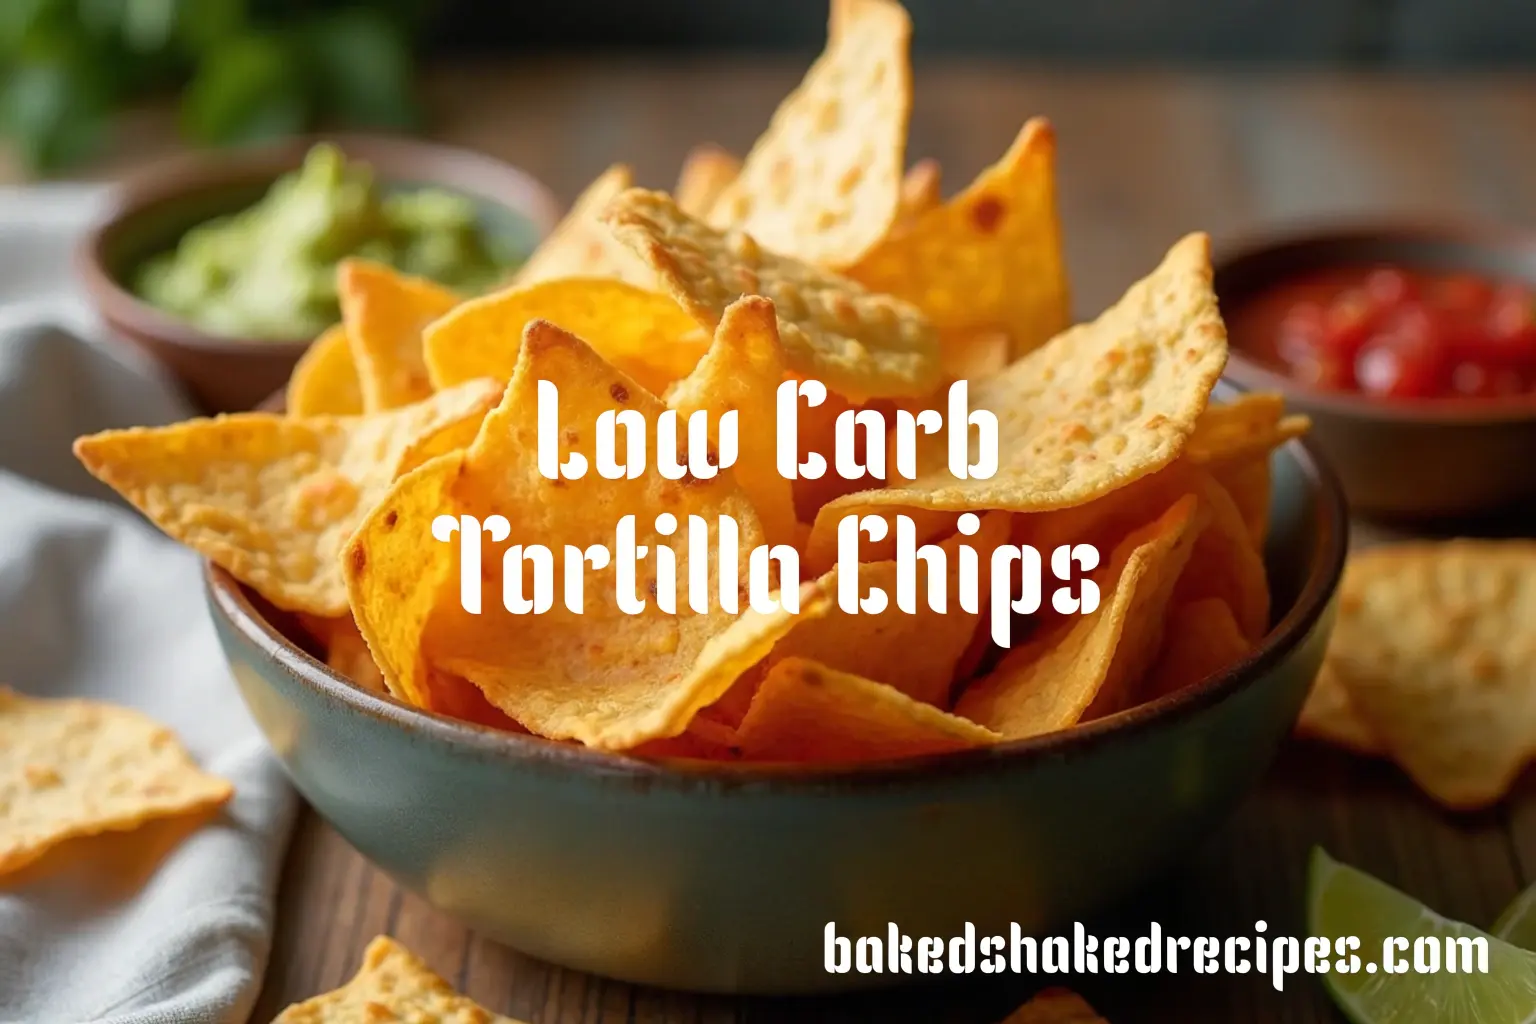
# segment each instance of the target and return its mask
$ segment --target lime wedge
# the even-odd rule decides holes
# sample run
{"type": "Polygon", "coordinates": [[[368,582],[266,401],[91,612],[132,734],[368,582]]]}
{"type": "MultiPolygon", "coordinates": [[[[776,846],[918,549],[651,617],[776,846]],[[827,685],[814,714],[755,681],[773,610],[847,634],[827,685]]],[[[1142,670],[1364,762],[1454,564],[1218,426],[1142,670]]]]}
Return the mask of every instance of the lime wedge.
{"type": "Polygon", "coordinates": [[[1502,913],[1492,929],[1492,934],[1511,944],[1530,951],[1536,951],[1536,885],[1532,885],[1522,892],[1502,913]]]}
{"type": "Polygon", "coordinates": [[[1442,917],[1410,897],[1364,873],[1333,860],[1320,848],[1314,848],[1309,872],[1308,927],[1313,937],[1358,936],[1359,969],[1352,973],[1328,972],[1322,978],[1336,1004],[1357,1024],[1531,1024],[1536,1021],[1536,953],[1527,952],[1465,924],[1442,917]],[[1383,967],[1383,941],[1390,937],[1407,938],[1408,946],[1393,953],[1394,961],[1408,973],[1389,973],[1383,967]],[[1424,963],[1430,963],[1429,947],[1437,952],[1437,973],[1414,973],[1417,941],[1425,942],[1424,963]],[[1476,972],[1476,940],[1487,942],[1487,973],[1476,972]],[[1473,972],[1462,970],[1462,957],[1471,946],[1473,972]],[[1457,955],[1457,972],[1447,970],[1447,956],[1457,955]],[[1448,940],[1474,940],[1455,948],[1448,940]]]}

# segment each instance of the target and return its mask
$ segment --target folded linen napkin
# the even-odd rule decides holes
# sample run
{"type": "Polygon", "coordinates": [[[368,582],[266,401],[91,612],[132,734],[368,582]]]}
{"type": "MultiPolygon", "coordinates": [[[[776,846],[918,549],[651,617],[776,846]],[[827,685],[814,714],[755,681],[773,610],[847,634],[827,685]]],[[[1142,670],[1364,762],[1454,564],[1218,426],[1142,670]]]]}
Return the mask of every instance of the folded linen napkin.
{"type": "Polygon", "coordinates": [[[30,204],[0,189],[0,682],[34,696],[85,696],[136,707],[173,729],[203,767],[233,782],[236,796],[220,814],[194,830],[174,821],[151,824],[138,832],[79,841],[59,863],[26,870],[9,888],[0,879],[0,1022],[162,1024],[244,1022],[256,997],[270,942],[275,887],[297,799],[236,694],[204,606],[199,558],[161,535],[89,477],[69,453],[74,436],[111,427],[168,422],[188,415],[187,402],[150,364],[81,336],[90,321],[64,281],[68,235],[99,200],[92,194],[55,193],[30,204]],[[58,244],[25,252],[34,235],[58,244]]]}

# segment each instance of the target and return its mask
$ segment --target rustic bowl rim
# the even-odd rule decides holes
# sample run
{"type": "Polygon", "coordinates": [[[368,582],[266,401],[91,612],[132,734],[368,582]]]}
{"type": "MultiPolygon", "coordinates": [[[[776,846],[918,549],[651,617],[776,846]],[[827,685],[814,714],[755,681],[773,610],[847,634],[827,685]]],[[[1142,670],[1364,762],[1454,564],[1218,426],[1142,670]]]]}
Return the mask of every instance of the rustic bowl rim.
{"type": "Polygon", "coordinates": [[[1286,662],[1329,608],[1342,574],[1348,539],[1348,517],[1341,484],[1312,444],[1304,439],[1288,442],[1281,450],[1294,459],[1316,495],[1310,511],[1318,537],[1307,577],[1290,609],[1247,658],[1198,684],[1113,715],[1063,731],[957,752],[837,766],[698,761],[675,758],[642,758],[492,728],[427,711],[359,687],[296,645],[257,609],[245,587],[212,562],[205,562],[205,585],[216,613],[278,668],[306,687],[351,712],[509,764],[543,764],[599,776],[637,777],[683,789],[764,785],[797,789],[878,788],[895,783],[987,774],[1002,768],[1083,754],[1105,743],[1174,724],[1240,692],[1286,662]]]}
{"type": "Polygon", "coordinates": [[[230,150],[181,153],[144,165],[113,185],[107,208],[76,244],[73,255],[74,270],[105,321],[177,347],[210,352],[299,356],[314,338],[268,339],[220,335],[204,330],[139,298],[110,272],[105,261],[106,248],[117,232],[148,212],[174,204],[192,194],[226,186],[267,184],[295,166],[316,143],[333,143],[349,155],[370,163],[381,181],[402,180],[439,186],[496,204],[527,219],[540,239],[550,234],[562,210],[550,189],[524,169],[475,150],[410,137],[357,132],[295,136],[261,146],[230,150]]]}
{"type": "MultiPolygon", "coordinates": [[[[1536,265],[1536,232],[1505,224],[1462,219],[1407,219],[1382,217],[1345,220],[1298,221],[1279,229],[1263,230],[1218,242],[1214,248],[1213,268],[1218,290],[1222,275],[1236,265],[1283,249],[1371,242],[1387,245],[1438,244],[1464,251],[1528,252],[1536,265]]],[[[1247,390],[1277,390],[1298,402],[1332,414],[1364,420],[1450,426],[1473,426],[1497,423],[1536,422],[1536,397],[1400,399],[1375,398],[1354,393],[1329,392],[1310,388],[1247,354],[1240,346],[1231,345],[1225,373],[1247,390]]],[[[1348,261],[1318,261],[1317,268],[1347,265],[1348,261]]],[[[1525,279],[1536,288],[1536,274],[1525,279]]],[[[1271,284],[1285,280],[1283,276],[1267,283],[1271,284]]]]}

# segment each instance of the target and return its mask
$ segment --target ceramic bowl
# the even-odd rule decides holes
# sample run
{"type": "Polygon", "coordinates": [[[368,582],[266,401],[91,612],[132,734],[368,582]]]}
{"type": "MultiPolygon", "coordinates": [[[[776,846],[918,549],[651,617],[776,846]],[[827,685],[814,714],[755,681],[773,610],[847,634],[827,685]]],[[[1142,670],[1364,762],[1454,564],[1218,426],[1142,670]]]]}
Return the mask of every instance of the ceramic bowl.
{"type": "MultiPolygon", "coordinates": [[[[1353,511],[1380,519],[1416,522],[1497,519],[1519,514],[1536,496],[1536,399],[1486,400],[1452,399],[1393,401],[1312,390],[1233,346],[1226,375],[1248,389],[1284,391],[1290,409],[1308,414],[1313,422],[1312,437],[1339,475],[1353,511]]],[[[1223,247],[1216,260],[1215,289],[1230,323],[1239,307],[1271,287],[1308,272],[1339,266],[1395,265],[1419,270],[1468,271],[1494,278],[1536,282],[1536,236],[1488,228],[1462,227],[1362,226],[1307,231],[1251,244],[1223,247]]]]}
{"type": "Polygon", "coordinates": [[[209,567],[206,584],[213,617],[240,691],[304,798],[365,856],[449,915],[528,954],[582,971],[661,987],[735,993],[815,993],[898,981],[888,976],[825,972],[822,934],[830,921],[842,936],[884,935],[891,921],[912,936],[951,936],[973,922],[980,935],[1007,934],[1010,921],[1033,933],[1053,932],[1127,894],[1208,834],[1258,778],[1289,731],[1324,654],[1346,543],[1347,519],[1338,485],[1309,447],[1294,441],[1274,455],[1273,533],[1267,554],[1275,608],[1274,626],[1260,648],[1241,664],[1181,693],[1065,732],[957,754],[837,769],[648,761],[465,724],[365,692],[327,669],[285,634],[286,623],[222,570],[209,567]]]}
{"type": "MultiPolygon", "coordinates": [[[[269,340],[229,337],[208,333],[139,299],[123,282],[148,257],[171,248],[187,230],[209,219],[244,209],[260,199],[277,177],[298,167],[317,138],[301,138],[262,148],[183,156],[147,167],[120,185],[105,217],[82,240],[76,252],[76,269],[88,295],[114,336],[141,347],[169,368],[208,412],[249,409],[285,383],[294,365],[312,339],[269,340]]],[[[367,162],[386,189],[429,186],[457,192],[476,201],[484,229],[521,251],[528,251],[558,220],[559,206],[546,188],[522,170],[477,153],[405,138],[341,135],[323,140],[337,144],[349,159],[367,162]]]]}

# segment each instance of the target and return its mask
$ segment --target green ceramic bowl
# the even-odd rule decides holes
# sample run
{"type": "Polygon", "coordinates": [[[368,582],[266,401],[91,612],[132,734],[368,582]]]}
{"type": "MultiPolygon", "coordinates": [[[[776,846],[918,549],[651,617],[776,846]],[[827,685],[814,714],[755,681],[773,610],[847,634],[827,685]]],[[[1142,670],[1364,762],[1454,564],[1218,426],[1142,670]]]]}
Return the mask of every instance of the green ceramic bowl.
{"type": "Polygon", "coordinates": [[[1324,653],[1346,544],[1346,515],[1338,484],[1305,445],[1292,442],[1274,457],[1273,532],[1268,554],[1277,620],[1261,649],[1239,666],[1182,693],[1066,732],[959,754],[834,770],[661,763],[611,755],[460,723],[363,692],[306,654],[269,621],[259,602],[219,569],[206,574],[212,614],[242,694],[303,796],[363,854],[442,910],[532,956],[600,975],[671,988],[754,993],[816,993],[898,980],[889,975],[829,974],[823,968],[823,930],[832,921],[842,936],[883,935],[892,921],[910,935],[950,936],[972,921],[981,935],[1005,933],[1011,921],[1033,932],[1054,931],[1126,894],[1208,833],[1257,779],[1288,732],[1324,653]]]}

